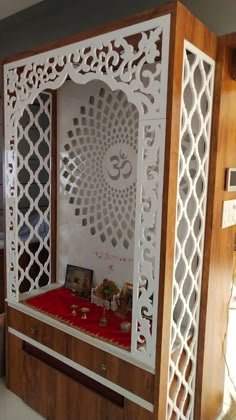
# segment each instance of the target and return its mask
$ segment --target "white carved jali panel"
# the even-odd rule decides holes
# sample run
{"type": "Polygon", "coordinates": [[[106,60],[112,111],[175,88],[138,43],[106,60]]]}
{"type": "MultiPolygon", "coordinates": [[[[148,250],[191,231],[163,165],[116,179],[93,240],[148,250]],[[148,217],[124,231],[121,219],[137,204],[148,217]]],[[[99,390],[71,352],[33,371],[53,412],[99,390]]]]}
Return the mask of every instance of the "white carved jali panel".
{"type": "Polygon", "coordinates": [[[50,94],[42,93],[35,99],[33,103],[25,108],[17,126],[17,169],[16,173],[17,185],[17,217],[16,248],[18,252],[18,278],[17,280],[19,292],[31,290],[45,285],[50,282],[50,207],[51,193],[50,186],[51,182],[50,177],[51,170],[50,166],[51,144],[51,115],[52,107],[50,94]]]}
{"type": "Polygon", "coordinates": [[[163,138],[165,135],[165,121],[147,121],[140,124],[140,140],[143,146],[139,148],[138,167],[138,184],[136,206],[136,227],[134,273],[134,282],[136,295],[133,300],[133,311],[136,315],[132,331],[132,350],[141,361],[145,360],[154,366],[155,362],[155,349],[157,326],[157,313],[158,285],[160,262],[159,258],[160,252],[161,223],[162,219],[162,197],[164,165],[164,145],[163,138]]]}
{"type": "Polygon", "coordinates": [[[210,140],[215,62],[190,44],[185,41],[184,54],[184,62],[182,88],[181,122],[177,203],[173,291],[170,356],[169,365],[169,394],[167,412],[167,419],[194,419],[194,403],[196,372],[200,302],[206,209],[209,155],[210,151],[210,140]]]}
{"type": "MultiPolygon", "coordinates": [[[[104,200],[110,213],[109,222],[105,213],[100,211],[98,207],[94,208],[90,197],[88,213],[87,208],[88,191],[95,193],[94,173],[88,181],[84,180],[83,162],[79,162],[80,180],[75,169],[66,158],[66,153],[72,157],[77,147],[75,140],[80,143],[82,154],[87,157],[92,152],[91,143],[89,152],[81,142],[82,138],[78,130],[82,130],[84,137],[86,130],[87,120],[92,118],[87,114],[94,109],[91,102],[89,107],[80,109],[80,118],[75,113],[72,125],[73,136],[68,132],[64,142],[67,149],[61,162],[61,186],[65,186],[64,195],[69,197],[68,207],[72,210],[74,217],[81,222],[83,228],[89,229],[91,237],[99,238],[101,244],[109,243],[111,250],[121,247],[128,252],[135,242],[133,274],[133,280],[132,353],[152,369],[155,364],[155,356],[151,356],[156,346],[156,323],[159,265],[160,231],[162,200],[163,166],[162,162],[164,150],[165,137],[170,19],[170,15],[157,18],[115,31],[4,65],[6,161],[7,186],[6,190],[7,238],[7,263],[10,268],[8,279],[8,297],[18,300],[19,295],[18,268],[18,251],[16,234],[23,225],[22,220],[18,218],[18,203],[17,182],[15,178],[18,155],[18,144],[17,127],[24,110],[46,89],[59,89],[68,78],[81,87],[96,80],[107,86],[104,93],[105,99],[100,98],[102,105],[106,104],[103,110],[103,118],[107,117],[105,107],[109,108],[110,117],[114,103],[118,103],[118,114],[114,116],[113,129],[118,121],[123,130],[127,129],[127,136],[124,142],[117,138],[117,143],[102,145],[104,156],[96,146],[93,150],[95,161],[92,170],[99,172],[102,180],[102,211],[104,200]],[[130,133],[137,128],[128,124],[129,117],[125,116],[125,106],[119,109],[120,103],[127,103],[133,119],[138,113],[138,148],[130,139],[130,133]],[[109,88],[117,98],[109,105],[109,88]],[[122,188],[117,188],[117,177],[122,172],[122,188]],[[106,163],[106,169],[99,167],[99,163],[103,158],[106,163]],[[110,197],[115,209],[109,209],[110,197]],[[136,164],[132,159],[136,155],[137,159],[136,164]],[[124,119],[124,125],[119,122],[124,119]],[[79,184],[83,180],[83,187],[79,184]],[[83,194],[79,194],[82,188],[83,194]]],[[[30,287],[40,287],[39,282],[29,279],[30,287]]],[[[109,122],[104,125],[109,131],[109,122]]]]}

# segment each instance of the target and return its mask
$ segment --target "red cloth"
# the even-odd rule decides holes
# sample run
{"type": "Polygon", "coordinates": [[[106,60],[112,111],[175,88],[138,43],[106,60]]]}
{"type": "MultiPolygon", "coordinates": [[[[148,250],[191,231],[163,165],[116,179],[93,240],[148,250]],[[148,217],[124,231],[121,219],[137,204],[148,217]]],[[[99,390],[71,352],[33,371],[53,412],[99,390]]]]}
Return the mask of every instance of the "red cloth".
{"type": "Polygon", "coordinates": [[[130,351],[131,343],[131,332],[122,332],[120,329],[120,324],[125,321],[131,322],[131,315],[130,311],[125,319],[119,317],[112,311],[106,310],[106,317],[109,323],[106,327],[99,326],[99,321],[103,314],[103,308],[96,305],[90,302],[73,295],[71,291],[62,287],[28,299],[22,302],[46,314],[54,317],[61,321],[70,325],[86,333],[123,348],[130,351]],[[87,314],[87,319],[81,319],[81,314],[80,309],[85,307],[91,309],[87,314]],[[71,305],[78,305],[76,317],[72,315],[72,310],[71,305]]]}

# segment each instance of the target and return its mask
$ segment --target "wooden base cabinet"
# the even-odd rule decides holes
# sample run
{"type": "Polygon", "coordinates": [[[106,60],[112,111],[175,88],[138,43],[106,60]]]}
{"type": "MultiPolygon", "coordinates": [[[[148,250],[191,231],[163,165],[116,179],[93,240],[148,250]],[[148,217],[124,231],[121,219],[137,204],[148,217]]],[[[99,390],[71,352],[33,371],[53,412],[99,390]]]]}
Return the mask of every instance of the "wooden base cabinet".
{"type": "Polygon", "coordinates": [[[44,363],[24,352],[22,340],[12,334],[8,334],[8,339],[9,351],[8,355],[10,368],[8,378],[8,388],[25,401],[27,404],[44,416],[49,420],[89,420],[93,419],[100,420],[110,420],[115,419],[120,420],[124,420],[124,409],[115,404],[93,391],[85,387],[44,363]]]}
{"type": "Polygon", "coordinates": [[[114,391],[86,376],[64,364],[55,358],[39,349],[36,344],[41,345],[50,352],[63,356],[71,362],[77,363],[95,373],[126,389],[133,391],[136,386],[136,395],[151,400],[153,399],[153,375],[138,368],[132,368],[125,362],[115,358],[96,348],[56,329],[34,318],[8,307],[8,324],[10,331],[8,335],[8,365],[7,384],[10,390],[19,396],[30,406],[49,420],[139,420],[153,420],[153,414],[114,391]],[[100,370],[102,365],[105,370],[100,370]]]}

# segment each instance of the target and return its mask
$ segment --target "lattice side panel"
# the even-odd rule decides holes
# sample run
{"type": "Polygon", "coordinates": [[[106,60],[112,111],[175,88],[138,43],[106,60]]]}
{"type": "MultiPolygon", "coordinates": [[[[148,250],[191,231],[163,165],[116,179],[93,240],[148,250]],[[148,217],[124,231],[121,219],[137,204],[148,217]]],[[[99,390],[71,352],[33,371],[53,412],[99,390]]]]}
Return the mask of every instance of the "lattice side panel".
{"type": "Polygon", "coordinates": [[[169,367],[169,391],[167,413],[167,418],[172,420],[177,419],[193,419],[197,350],[198,328],[203,257],[204,238],[207,194],[208,167],[210,147],[210,137],[213,93],[214,75],[214,62],[207,56],[186,41],[184,49],[184,62],[182,88],[181,125],[180,137],[176,224],[172,311],[171,340],[169,367]]]}
{"type": "Polygon", "coordinates": [[[25,108],[17,127],[17,227],[18,273],[18,288],[21,293],[50,283],[50,205],[51,195],[50,180],[51,132],[51,95],[46,93],[41,93],[33,102],[25,108]]]}

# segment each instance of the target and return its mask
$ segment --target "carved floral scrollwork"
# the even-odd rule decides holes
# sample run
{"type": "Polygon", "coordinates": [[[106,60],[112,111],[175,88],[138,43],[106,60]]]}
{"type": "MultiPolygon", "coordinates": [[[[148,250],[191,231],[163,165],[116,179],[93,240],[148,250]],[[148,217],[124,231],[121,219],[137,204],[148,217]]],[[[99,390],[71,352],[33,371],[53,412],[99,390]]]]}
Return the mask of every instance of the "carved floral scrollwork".
{"type": "Polygon", "coordinates": [[[6,86],[8,94],[8,105],[11,117],[18,110],[21,102],[32,100],[38,90],[42,91],[48,88],[55,88],[55,82],[59,86],[68,75],[75,79],[77,75],[97,76],[111,79],[115,82],[125,84],[128,91],[134,95],[134,101],[141,103],[142,114],[147,116],[150,114],[158,116],[163,106],[161,99],[162,89],[162,84],[163,63],[161,55],[162,40],[166,30],[161,18],[159,23],[153,24],[153,28],[144,30],[137,35],[135,31],[127,36],[122,37],[115,32],[111,33],[111,37],[103,36],[80,42],[52,51],[34,56],[14,64],[13,69],[10,64],[6,76],[6,86]]]}
{"type": "Polygon", "coordinates": [[[139,240],[136,245],[135,254],[137,261],[134,277],[139,295],[137,301],[134,302],[136,317],[136,329],[137,339],[135,343],[135,350],[141,358],[145,357],[154,363],[153,344],[156,338],[156,317],[157,297],[156,292],[159,275],[159,261],[160,241],[161,214],[163,179],[164,142],[163,141],[165,130],[165,122],[148,121],[142,125],[142,136],[144,145],[142,149],[142,158],[138,169],[141,173],[141,183],[137,192],[139,195],[138,200],[142,203],[140,212],[137,216],[135,225],[139,224],[139,240]]]}

